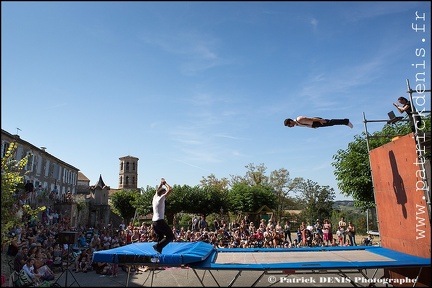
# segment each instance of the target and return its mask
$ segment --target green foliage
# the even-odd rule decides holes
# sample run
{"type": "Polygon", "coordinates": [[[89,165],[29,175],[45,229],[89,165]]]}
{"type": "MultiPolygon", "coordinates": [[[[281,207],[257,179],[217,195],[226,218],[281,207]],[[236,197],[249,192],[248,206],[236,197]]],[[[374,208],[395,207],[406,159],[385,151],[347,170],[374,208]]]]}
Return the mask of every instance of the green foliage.
{"type": "Polygon", "coordinates": [[[141,192],[139,196],[132,202],[133,207],[135,207],[137,211],[138,215],[147,215],[152,213],[152,201],[153,197],[156,192],[156,188],[149,186],[148,185],[145,189],[141,187],[141,192]]]}
{"type": "MultiPolygon", "coordinates": [[[[334,173],[338,182],[338,187],[343,195],[352,197],[355,202],[355,206],[365,210],[375,206],[372,178],[368,150],[368,142],[370,151],[385,144],[390,142],[393,137],[406,135],[412,132],[409,123],[400,121],[395,124],[386,124],[381,130],[368,135],[364,133],[360,136],[356,135],[353,142],[350,142],[347,149],[338,151],[333,157],[334,162],[332,164],[335,169],[334,173]]],[[[421,128],[420,133],[431,132],[431,120],[429,115],[423,119],[424,123],[421,128]]],[[[426,151],[425,158],[430,159],[430,151],[426,151]]]]}
{"type": "Polygon", "coordinates": [[[139,196],[140,195],[139,191],[135,190],[122,190],[115,192],[111,197],[111,204],[113,211],[117,212],[123,219],[128,219],[126,220],[133,219],[133,218],[135,214],[135,208],[134,203],[139,196]]]}
{"type": "Polygon", "coordinates": [[[321,220],[330,218],[335,196],[334,189],[327,186],[321,186],[317,183],[310,180],[305,180],[300,185],[300,197],[304,203],[304,205],[301,213],[301,217],[305,222],[310,221],[308,222],[315,223],[316,218],[321,220]]]}
{"type": "Polygon", "coordinates": [[[2,245],[9,242],[8,233],[14,227],[23,225],[23,215],[33,217],[39,212],[44,210],[45,206],[40,207],[33,209],[28,205],[24,205],[20,206],[18,199],[19,195],[23,195],[24,181],[24,176],[25,174],[24,169],[28,161],[27,157],[17,161],[13,158],[17,148],[16,142],[12,142],[1,161],[1,211],[2,215],[1,220],[1,239],[2,245]]]}
{"type": "Polygon", "coordinates": [[[229,210],[232,212],[252,212],[256,211],[264,205],[266,205],[272,209],[276,208],[276,197],[274,191],[270,186],[266,185],[267,186],[258,185],[250,186],[245,183],[236,183],[228,193],[229,210]]]}
{"type": "Polygon", "coordinates": [[[88,204],[86,201],[82,200],[81,201],[77,201],[76,204],[77,204],[77,208],[78,212],[79,212],[86,208],[88,204]]]}
{"type": "Polygon", "coordinates": [[[412,132],[407,122],[398,122],[395,124],[386,124],[381,131],[377,131],[367,136],[363,132],[361,136],[356,135],[353,142],[348,143],[348,148],[344,150],[340,149],[333,157],[334,162],[331,164],[335,167],[334,174],[338,182],[338,187],[343,195],[352,197],[355,202],[355,206],[365,210],[375,206],[372,178],[368,150],[368,142],[370,151],[385,144],[390,142],[393,137],[401,135],[405,135],[412,132]]]}
{"type": "Polygon", "coordinates": [[[215,175],[213,174],[210,175],[206,177],[201,177],[203,178],[200,182],[202,187],[215,187],[221,191],[226,190],[229,188],[229,181],[227,178],[217,179],[215,175]]]}
{"type": "Polygon", "coordinates": [[[355,200],[357,205],[365,208],[374,206],[374,201],[373,188],[366,139],[357,135],[356,135],[353,142],[349,143],[347,150],[338,150],[336,155],[332,156],[335,161],[331,164],[335,167],[334,173],[338,182],[338,187],[343,195],[353,197],[355,200]]]}
{"type": "Polygon", "coordinates": [[[293,209],[293,204],[291,199],[289,196],[290,193],[295,193],[299,188],[301,183],[304,181],[303,178],[290,179],[289,172],[283,168],[278,170],[272,171],[270,174],[269,183],[271,187],[273,187],[277,201],[276,200],[275,217],[277,219],[282,219],[282,214],[283,216],[285,210],[293,209]]]}

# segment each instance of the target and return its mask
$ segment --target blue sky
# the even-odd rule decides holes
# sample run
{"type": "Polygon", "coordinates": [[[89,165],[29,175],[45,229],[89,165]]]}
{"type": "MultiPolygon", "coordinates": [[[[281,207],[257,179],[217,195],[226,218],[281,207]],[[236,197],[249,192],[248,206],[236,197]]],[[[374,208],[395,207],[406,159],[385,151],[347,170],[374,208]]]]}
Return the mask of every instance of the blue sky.
{"type": "MultiPolygon", "coordinates": [[[[363,112],[368,120],[387,119],[387,112],[396,110],[392,104],[400,96],[407,96],[406,78],[415,88],[417,72],[424,72],[428,81],[425,86],[430,90],[430,68],[411,64],[430,63],[430,2],[137,2],[2,2],[1,21],[1,123],[2,129],[14,134],[18,131],[21,138],[39,147],[47,147],[47,152],[78,168],[95,184],[101,174],[105,183],[113,188],[118,188],[119,158],[128,155],[139,157],[138,187],[156,186],[162,176],[171,184],[197,186],[201,179],[212,174],[219,178],[245,174],[248,163],[266,165],[268,174],[283,167],[288,170],[291,178],[302,177],[335,188],[337,200],[352,199],[340,194],[331,164],[336,153],[364,131],[363,112]],[[338,126],[316,129],[283,127],[283,119],[300,115],[328,118],[349,118],[355,127],[338,126]],[[426,26],[426,32],[412,30],[412,23],[426,26]],[[426,14],[426,22],[416,18],[416,10],[418,15],[426,14]],[[424,57],[415,54],[425,48],[424,57]]],[[[368,123],[368,132],[380,130],[385,123],[368,123]]],[[[430,107],[430,93],[424,107],[430,107]]]]}

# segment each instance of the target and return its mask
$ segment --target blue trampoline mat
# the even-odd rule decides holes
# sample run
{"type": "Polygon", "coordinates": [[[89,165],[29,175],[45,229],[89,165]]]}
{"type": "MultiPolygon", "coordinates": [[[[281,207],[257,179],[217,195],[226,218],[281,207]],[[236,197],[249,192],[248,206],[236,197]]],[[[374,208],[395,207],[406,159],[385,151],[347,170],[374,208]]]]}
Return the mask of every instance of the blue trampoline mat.
{"type": "Polygon", "coordinates": [[[392,250],[385,248],[373,246],[351,246],[347,247],[323,247],[301,248],[223,248],[214,250],[204,261],[193,263],[191,267],[198,269],[233,270],[287,270],[291,269],[295,270],[338,269],[360,269],[375,268],[398,267],[422,267],[431,265],[431,259],[414,256],[392,250]]]}
{"type": "Polygon", "coordinates": [[[93,262],[106,262],[124,264],[141,264],[165,266],[176,266],[187,265],[192,268],[198,269],[233,270],[286,270],[290,269],[299,270],[324,269],[356,269],[402,267],[423,267],[431,265],[431,259],[414,256],[381,247],[369,246],[329,247],[295,248],[215,248],[210,244],[203,242],[170,242],[163,250],[159,256],[153,248],[154,242],[140,242],[111,249],[93,252],[93,262]],[[153,262],[156,257],[159,262],[153,262]]]}
{"type": "Polygon", "coordinates": [[[93,262],[104,262],[124,264],[153,264],[169,266],[179,266],[193,263],[198,261],[202,261],[208,257],[214,249],[212,245],[202,242],[171,242],[163,249],[162,254],[158,254],[153,248],[153,245],[157,242],[139,242],[107,250],[97,251],[93,253],[93,262]],[[156,258],[158,262],[154,262],[156,258]]]}

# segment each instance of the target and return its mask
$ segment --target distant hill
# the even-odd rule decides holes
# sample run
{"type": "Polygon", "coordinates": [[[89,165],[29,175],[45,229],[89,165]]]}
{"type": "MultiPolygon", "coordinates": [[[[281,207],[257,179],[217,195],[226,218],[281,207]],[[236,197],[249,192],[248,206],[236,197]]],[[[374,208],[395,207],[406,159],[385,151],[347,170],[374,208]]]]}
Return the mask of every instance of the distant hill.
{"type": "Polygon", "coordinates": [[[333,206],[333,209],[337,210],[346,211],[350,211],[358,213],[362,213],[363,211],[360,209],[354,206],[354,201],[350,200],[340,200],[335,202],[333,206]]]}
{"type": "Polygon", "coordinates": [[[333,207],[345,206],[350,207],[354,207],[354,201],[350,200],[338,200],[337,202],[336,200],[333,207]]]}

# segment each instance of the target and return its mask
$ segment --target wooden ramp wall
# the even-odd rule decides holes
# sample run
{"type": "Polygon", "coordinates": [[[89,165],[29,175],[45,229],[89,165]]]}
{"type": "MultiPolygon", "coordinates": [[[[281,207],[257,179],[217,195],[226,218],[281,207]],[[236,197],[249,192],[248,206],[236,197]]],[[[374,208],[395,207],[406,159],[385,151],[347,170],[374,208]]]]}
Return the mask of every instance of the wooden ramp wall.
{"type": "MultiPolygon", "coordinates": [[[[415,141],[411,133],[370,151],[370,157],[380,233],[382,247],[413,255],[427,258],[431,258],[431,239],[430,222],[423,188],[425,184],[421,177],[421,165],[415,165],[418,161],[415,141]]],[[[388,271],[391,278],[399,278],[398,276],[413,278],[418,270],[406,269],[393,269],[388,271]]],[[[430,286],[431,272],[430,267],[422,271],[418,284],[430,286]]]]}

